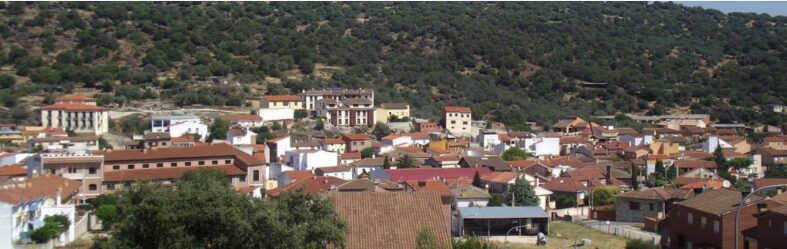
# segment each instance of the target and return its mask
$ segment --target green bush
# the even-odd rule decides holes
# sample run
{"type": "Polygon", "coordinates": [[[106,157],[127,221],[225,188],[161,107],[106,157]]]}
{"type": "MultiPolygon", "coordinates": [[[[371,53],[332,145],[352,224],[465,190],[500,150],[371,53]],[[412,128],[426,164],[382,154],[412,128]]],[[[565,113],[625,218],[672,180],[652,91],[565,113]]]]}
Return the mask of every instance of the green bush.
{"type": "Polygon", "coordinates": [[[637,239],[631,239],[626,242],[626,244],[625,249],[660,249],[660,247],[650,242],[645,241],[637,239]]]}

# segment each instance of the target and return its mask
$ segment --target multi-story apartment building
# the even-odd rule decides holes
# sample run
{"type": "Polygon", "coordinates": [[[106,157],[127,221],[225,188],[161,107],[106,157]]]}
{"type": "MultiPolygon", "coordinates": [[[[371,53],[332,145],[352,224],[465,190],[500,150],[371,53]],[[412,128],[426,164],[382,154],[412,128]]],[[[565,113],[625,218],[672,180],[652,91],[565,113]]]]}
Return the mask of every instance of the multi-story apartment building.
{"type": "Polygon", "coordinates": [[[335,126],[345,127],[366,126],[372,126],[374,123],[374,117],[375,113],[374,109],[373,100],[362,98],[348,98],[341,101],[339,101],[332,99],[323,99],[318,102],[317,117],[323,117],[330,123],[335,126]]]}
{"type": "Polygon", "coordinates": [[[97,106],[94,98],[85,96],[75,95],[60,96],[56,99],[54,104],[41,107],[41,122],[43,127],[48,128],[60,128],[64,130],[71,130],[78,133],[90,133],[98,135],[108,132],[109,118],[109,108],[97,106]]]}
{"type": "Polygon", "coordinates": [[[749,199],[741,210],[739,221],[739,230],[735,232],[735,219],[737,207],[743,197],[740,191],[721,188],[717,190],[711,190],[684,201],[676,203],[668,212],[668,218],[664,221],[665,227],[662,231],[662,241],[670,248],[680,249],[709,248],[730,249],[735,248],[735,237],[739,235],[739,248],[752,248],[744,237],[747,230],[757,227],[757,217],[761,214],[763,209],[776,207],[781,205],[781,203],[755,195],[749,199]]]}
{"type": "Polygon", "coordinates": [[[86,153],[79,153],[41,154],[28,161],[28,171],[30,175],[50,174],[59,175],[69,179],[81,181],[81,188],[82,198],[87,199],[92,198],[100,194],[109,193],[127,186],[138,180],[149,180],[170,184],[187,172],[200,169],[216,169],[225,173],[236,189],[252,186],[260,186],[265,184],[265,161],[225,143],[209,144],[190,147],[173,147],[169,148],[159,147],[148,149],[120,150],[104,151],[96,154],[86,153]]]}
{"type": "Polygon", "coordinates": [[[27,163],[28,175],[33,176],[50,174],[60,176],[72,180],[79,181],[80,186],[79,191],[80,195],[78,200],[81,201],[92,198],[101,194],[100,188],[104,175],[102,170],[104,163],[104,155],[86,152],[41,153],[30,158],[27,163]]]}
{"type": "Polygon", "coordinates": [[[446,106],[443,111],[445,123],[445,127],[446,131],[456,136],[461,137],[466,137],[471,135],[471,126],[472,116],[471,109],[467,107],[446,106]]]}
{"type": "Polygon", "coordinates": [[[364,88],[354,89],[331,88],[327,89],[316,90],[314,89],[302,91],[299,95],[303,102],[304,108],[314,114],[318,108],[318,101],[324,99],[332,99],[336,101],[340,101],[351,98],[358,98],[369,99],[373,104],[374,100],[374,91],[370,89],[362,89],[364,88]]]}

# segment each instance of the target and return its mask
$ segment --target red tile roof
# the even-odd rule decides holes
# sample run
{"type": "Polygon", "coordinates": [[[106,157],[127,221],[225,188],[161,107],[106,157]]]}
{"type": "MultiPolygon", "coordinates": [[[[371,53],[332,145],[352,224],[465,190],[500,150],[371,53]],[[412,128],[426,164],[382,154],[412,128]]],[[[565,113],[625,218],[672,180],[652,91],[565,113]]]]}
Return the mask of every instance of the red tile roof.
{"type": "Polygon", "coordinates": [[[95,111],[100,111],[109,110],[109,108],[100,106],[93,105],[77,104],[60,103],[56,103],[56,104],[49,105],[41,107],[42,109],[49,110],[74,110],[95,111]]]}
{"type": "Polygon", "coordinates": [[[262,121],[262,117],[258,115],[250,114],[247,114],[243,115],[232,115],[229,117],[231,121],[251,121],[258,122],[262,121]]]}
{"type": "Polygon", "coordinates": [[[61,192],[61,196],[65,199],[77,193],[80,187],[80,182],[53,175],[46,175],[33,178],[20,183],[13,188],[7,187],[9,188],[0,189],[0,202],[3,202],[15,205],[20,204],[24,202],[31,201],[43,198],[56,198],[58,190],[59,188],[61,192]]]}
{"type": "Polygon", "coordinates": [[[361,153],[359,152],[346,152],[348,153],[343,153],[340,155],[340,159],[361,159],[361,153]]]}
{"type": "Polygon", "coordinates": [[[434,192],[439,193],[441,197],[450,197],[451,195],[449,187],[441,181],[437,180],[410,180],[405,182],[413,191],[417,192],[421,191],[426,192],[434,192]]]}
{"type": "Polygon", "coordinates": [[[759,179],[755,179],[754,182],[754,186],[757,187],[761,187],[774,185],[783,184],[787,184],[787,179],[783,178],[761,178],[759,179]]]}
{"type": "Polygon", "coordinates": [[[345,144],[345,142],[340,138],[327,138],[323,140],[325,144],[345,144]]]}
{"type": "Polygon", "coordinates": [[[370,138],[367,134],[344,134],[343,137],[343,139],[352,141],[367,140],[371,140],[371,136],[370,138]]]}
{"type": "Polygon", "coordinates": [[[513,168],[526,168],[534,165],[538,163],[536,160],[517,160],[515,161],[505,161],[513,168]]]}
{"type": "Polygon", "coordinates": [[[444,109],[445,112],[454,112],[467,113],[471,113],[471,109],[468,107],[449,106],[445,106],[444,109]]]}
{"type": "Polygon", "coordinates": [[[289,181],[297,181],[302,179],[306,179],[313,176],[312,172],[309,170],[290,170],[292,171],[286,171],[281,173],[286,176],[291,180],[289,181]]]}
{"type": "Polygon", "coordinates": [[[697,168],[714,169],[718,167],[714,161],[709,161],[697,159],[689,159],[687,160],[676,160],[674,163],[675,166],[679,168],[687,168],[692,169],[697,168]]]}
{"type": "Polygon", "coordinates": [[[27,174],[27,170],[23,167],[22,166],[17,164],[12,164],[14,165],[0,166],[0,176],[17,177],[22,176],[26,176],[27,174]]]}
{"type": "Polygon", "coordinates": [[[391,177],[392,181],[424,180],[439,179],[444,179],[450,182],[462,177],[473,177],[477,171],[481,176],[492,173],[490,169],[486,167],[481,167],[479,168],[426,168],[404,169],[395,169],[385,170],[391,177]]]}
{"type": "Polygon", "coordinates": [[[299,97],[295,95],[268,95],[263,97],[268,101],[275,102],[297,102],[301,101],[300,97],[299,97]]]}
{"type": "Polygon", "coordinates": [[[706,180],[697,181],[681,186],[682,189],[719,189],[723,187],[723,181],[721,180],[708,179],[706,180]]]}
{"type": "Polygon", "coordinates": [[[487,182],[494,183],[503,184],[507,184],[521,176],[521,174],[516,172],[491,172],[493,173],[482,176],[481,177],[482,180],[487,182]]]}
{"type": "Polygon", "coordinates": [[[451,244],[450,225],[450,209],[443,207],[439,194],[428,192],[332,192],[327,195],[332,199],[339,217],[347,222],[346,237],[346,249],[357,249],[378,248],[382,249],[395,248],[415,248],[420,228],[425,227],[433,233],[438,248],[450,248],[451,244]]]}
{"type": "Polygon", "coordinates": [[[409,133],[403,134],[409,136],[413,139],[431,139],[431,135],[429,133],[425,132],[418,132],[414,133],[409,133]]]}
{"type": "Polygon", "coordinates": [[[274,189],[268,190],[267,193],[270,196],[277,196],[283,192],[288,191],[300,189],[306,193],[315,194],[322,193],[330,191],[332,187],[340,185],[347,181],[334,177],[330,176],[313,176],[308,178],[293,182],[279,187],[274,189]]]}

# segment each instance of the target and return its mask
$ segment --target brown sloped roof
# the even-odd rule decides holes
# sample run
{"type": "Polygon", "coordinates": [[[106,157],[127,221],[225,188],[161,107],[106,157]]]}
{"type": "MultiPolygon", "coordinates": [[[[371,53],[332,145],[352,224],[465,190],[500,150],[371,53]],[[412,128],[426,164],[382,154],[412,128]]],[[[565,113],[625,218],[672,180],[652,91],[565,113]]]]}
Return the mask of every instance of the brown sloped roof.
{"type": "Polygon", "coordinates": [[[439,248],[448,248],[451,244],[450,228],[446,220],[450,218],[448,212],[442,207],[439,195],[429,192],[332,192],[327,195],[333,202],[340,217],[347,222],[346,249],[365,249],[369,248],[382,249],[416,248],[418,234],[422,227],[427,227],[434,235],[439,248]]]}
{"type": "Polygon", "coordinates": [[[0,176],[9,176],[11,177],[26,176],[27,172],[25,168],[18,164],[12,164],[14,165],[0,166],[0,176]]]}
{"type": "Polygon", "coordinates": [[[693,160],[678,160],[674,162],[674,166],[678,167],[679,168],[699,168],[714,169],[718,167],[714,161],[701,160],[695,159],[691,159],[693,160]]]}
{"type": "Polygon", "coordinates": [[[643,199],[641,200],[658,200],[663,201],[675,198],[680,199],[687,199],[693,195],[693,191],[688,189],[660,189],[651,189],[638,191],[634,191],[622,193],[617,195],[618,198],[643,199]]]}
{"type": "Polygon", "coordinates": [[[343,137],[343,139],[353,141],[366,140],[370,140],[371,138],[366,134],[344,134],[343,137]]]}
{"type": "Polygon", "coordinates": [[[77,193],[80,187],[80,182],[53,175],[47,175],[43,176],[39,176],[25,181],[11,188],[10,184],[4,189],[0,189],[0,202],[3,202],[15,205],[25,202],[43,198],[56,198],[58,190],[59,188],[61,191],[61,196],[65,199],[77,193]]]}
{"type": "Polygon", "coordinates": [[[301,97],[294,95],[266,95],[268,96],[264,96],[264,99],[268,101],[277,102],[297,102],[301,101],[301,97]]]}
{"type": "Polygon", "coordinates": [[[274,189],[268,190],[267,193],[270,196],[277,196],[283,192],[293,190],[302,189],[305,193],[316,194],[330,191],[332,187],[334,187],[345,183],[345,180],[330,176],[313,176],[308,178],[296,181],[279,187],[274,189]]]}
{"type": "MultiPolygon", "coordinates": [[[[690,208],[711,214],[717,215],[719,216],[725,213],[736,210],[738,205],[742,199],[742,195],[740,191],[722,188],[723,189],[710,190],[694,197],[678,203],[676,204],[678,205],[690,208]]],[[[757,202],[763,199],[762,197],[754,195],[749,199],[751,204],[757,202]]]]}
{"type": "Polygon", "coordinates": [[[41,107],[42,109],[49,110],[70,110],[91,111],[104,111],[109,110],[109,108],[100,106],[93,105],[77,104],[61,103],[58,103],[54,104],[41,107]]]}

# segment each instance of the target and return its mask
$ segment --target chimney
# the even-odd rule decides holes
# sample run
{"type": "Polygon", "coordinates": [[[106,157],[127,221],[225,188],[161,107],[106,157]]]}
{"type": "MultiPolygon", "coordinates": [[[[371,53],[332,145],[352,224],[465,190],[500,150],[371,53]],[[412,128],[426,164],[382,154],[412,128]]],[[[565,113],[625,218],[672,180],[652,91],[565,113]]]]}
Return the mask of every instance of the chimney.
{"type": "Polygon", "coordinates": [[[762,213],[768,211],[768,208],[766,203],[756,203],[757,207],[758,213],[762,213]]]}
{"type": "Polygon", "coordinates": [[[55,205],[59,207],[61,205],[62,199],[62,188],[58,188],[57,190],[56,197],[56,201],[55,205]]]}

